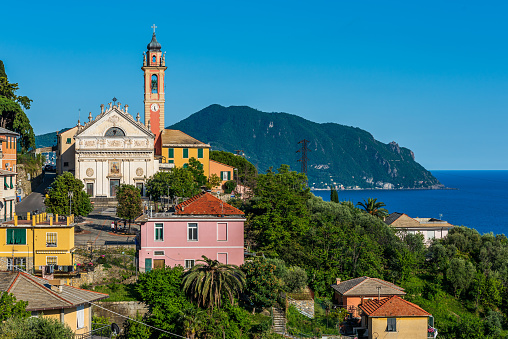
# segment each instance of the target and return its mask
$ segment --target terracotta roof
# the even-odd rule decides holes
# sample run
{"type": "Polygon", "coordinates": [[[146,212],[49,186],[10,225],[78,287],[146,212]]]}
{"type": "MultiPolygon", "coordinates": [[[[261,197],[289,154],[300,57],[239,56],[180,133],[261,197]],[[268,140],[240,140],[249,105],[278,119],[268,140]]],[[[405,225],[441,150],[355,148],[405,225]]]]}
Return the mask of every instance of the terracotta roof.
{"type": "Polygon", "coordinates": [[[194,138],[179,130],[164,129],[161,134],[162,142],[162,146],[175,146],[182,145],[198,147],[210,147],[210,145],[202,142],[194,138]]]}
{"type": "Polygon", "coordinates": [[[396,285],[386,281],[380,279],[363,276],[361,277],[345,281],[335,285],[332,285],[332,288],[341,294],[347,296],[353,296],[357,295],[359,296],[376,295],[380,294],[381,295],[405,295],[404,289],[396,285]],[[378,291],[378,287],[382,288],[378,291]]]}
{"type": "Polygon", "coordinates": [[[33,276],[23,272],[0,272],[0,291],[12,293],[18,300],[28,301],[27,311],[69,308],[91,301],[101,300],[107,298],[107,294],[100,293],[82,289],[66,285],[62,285],[62,292],[55,291],[51,287],[50,281],[48,280],[33,276]]]}
{"type": "Polygon", "coordinates": [[[388,298],[384,298],[380,300],[368,300],[363,304],[359,306],[365,314],[371,317],[392,317],[417,316],[426,317],[432,315],[417,305],[403,299],[398,296],[393,296],[388,298]]]}
{"type": "Polygon", "coordinates": [[[175,214],[178,215],[245,215],[242,211],[226,203],[207,192],[203,192],[181,203],[175,207],[175,214]]]}

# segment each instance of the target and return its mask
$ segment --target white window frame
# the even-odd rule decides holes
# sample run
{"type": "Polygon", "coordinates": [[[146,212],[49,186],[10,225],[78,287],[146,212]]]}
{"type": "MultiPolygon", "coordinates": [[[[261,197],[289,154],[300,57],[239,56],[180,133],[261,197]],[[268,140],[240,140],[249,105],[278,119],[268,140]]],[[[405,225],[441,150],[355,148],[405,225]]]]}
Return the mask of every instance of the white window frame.
{"type": "Polygon", "coordinates": [[[221,180],[224,181],[228,181],[228,176],[229,178],[228,171],[221,171],[221,180]]]}
{"type": "Polygon", "coordinates": [[[7,270],[9,271],[13,271],[15,267],[16,268],[19,269],[21,265],[22,269],[26,269],[27,262],[25,257],[7,257],[7,270]]]}
{"type": "Polygon", "coordinates": [[[163,242],[164,240],[164,223],[154,223],[154,241],[163,242]],[[161,239],[157,239],[157,229],[161,229],[161,234],[162,238],[161,239]],[[159,227],[156,225],[160,225],[159,227]]]}
{"type": "Polygon", "coordinates": [[[59,233],[55,232],[46,232],[46,247],[57,247],[57,234],[59,233]],[[54,234],[54,245],[50,246],[49,238],[48,237],[50,234],[54,234]]]}
{"type": "Polygon", "coordinates": [[[85,327],[84,307],[84,305],[78,305],[76,309],[77,311],[76,319],[77,323],[76,322],[77,328],[78,329],[80,329],[85,327]]]}
{"type": "Polygon", "coordinates": [[[216,230],[217,234],[217,241],[226,242],[228,241],[229,237],[229,226],[228,222],[217,222],[216,230]],[[224,240],[219,240],[219,224],[226,224],[226,239],[224,240]]]}
{"type": "Polygon", "coordinates": [[[186,259],[184,260],[185,268],[186,269],[192,269],[190,268],[194,267],[195,263],[195,259],[186,259]]]}
{"type": "Polygon", "coordinates": [[[187,228],[187,241],[198,241],[199,239],[199,226],[197,222],[191,222],[193,223],[188,223],[187,228]],[[196,239],[191,239],[190,235],[191,225],[196,225],[194,226],[196,227],[192,226],[192,229],[196,228],[195,237],[196,235],[196,239]]]}
{"type": "Polygon", "coordinates": [[[58,257],[56,256],[46,256],[46,265],[52,265],[56,266],[58,263],[58,257]],[[49,263],[48,260],[50,258],[55,258],[55,262],[53,263],[49,263]]]}

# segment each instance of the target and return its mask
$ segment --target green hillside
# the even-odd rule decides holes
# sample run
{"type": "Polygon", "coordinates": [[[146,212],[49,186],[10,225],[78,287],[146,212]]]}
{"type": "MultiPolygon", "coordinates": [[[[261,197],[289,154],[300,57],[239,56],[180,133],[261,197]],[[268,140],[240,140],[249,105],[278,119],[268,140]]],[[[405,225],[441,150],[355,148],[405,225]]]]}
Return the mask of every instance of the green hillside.
{"type": "Polygon", "coordinates": [[[370,133],[361,129],[333,123],[316,123],[291,114],[283,113],[267,113],[245,106],[235,106],[225,107],[216,104],[208,107],[169,127],[181,130],[204,142],[210,143],[213,149],[228,151],[243,150],[247,159],[258,167],[260,173],[272,166],[277,169],[280,164],[287,164],[298,170],[302,167],[298,160],[302,153],[295,153],[299,149],[298,140],[309,139],[308,166],[309,187],[322,188],[333,183],[347,187],[356,186],[364,188],[384,187],[409,188],[441,187],[439,181],[428,171],[415,161],[412,151],[393,142],[388,144],[377,141],[370,133]]]}
{"type": "MultiPolygon", "coordinates": [[[[44,134],[35,136],[35,140],[36,148],[40,148],[56,146],[57,144],[56,132],[52,132],[44,134]]],[[[59,133],[63,133],[70,128],[66,128],[61,130],[60,129],[59,133]]]]}

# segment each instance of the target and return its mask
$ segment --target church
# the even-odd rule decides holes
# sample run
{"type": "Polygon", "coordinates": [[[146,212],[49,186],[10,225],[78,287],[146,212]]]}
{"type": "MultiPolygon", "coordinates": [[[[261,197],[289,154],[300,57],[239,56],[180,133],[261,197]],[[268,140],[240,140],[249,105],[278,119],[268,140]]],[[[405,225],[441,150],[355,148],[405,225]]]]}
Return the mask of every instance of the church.
{"type": "MultiPolygon", "coordinates": [[[[135,119],[128,111],[128,105],[123,106],[115,101],[105,106],[101,104],[101,113],[93,119],[92,112],[83,126],[79,121],[71,136],[66,134],[67,149],[74,147],[74,164],[68,161],[65,170],[73,172],[76,178],[82,180],[89,196],[99,198],[115,198],[117,186],[121,184],[129,184],[138,187],[144,195],[146,191],[146,181],[159,170],[168,170],[176,166],[185,167],[192,156],[202,163],[206,176],[210,175],[210,164],[209,157],[210,145],[202,142],[178,130],[164,129],[165,101],[164,85],[165,77],[165,56],[161,51],[161,46],[155,36],[155,25],[151,41],[147,46],[147,50],[143,55],[143,64],[141,68],[144,74],[144,123],[140,121],[139,112],[135,119]]],[[[62,159],[63,153],[58,155],[62,159]]],[[[60,143],[64,144],[63,138],[60,143]]]]}

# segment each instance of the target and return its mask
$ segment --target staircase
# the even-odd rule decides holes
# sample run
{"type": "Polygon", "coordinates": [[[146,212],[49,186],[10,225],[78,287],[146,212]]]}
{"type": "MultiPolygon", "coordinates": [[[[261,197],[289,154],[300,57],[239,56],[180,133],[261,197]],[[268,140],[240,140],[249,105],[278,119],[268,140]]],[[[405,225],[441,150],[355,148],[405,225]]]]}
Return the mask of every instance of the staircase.
{"type": "Polygon", "coordinates": [[[285,313],[283,309],[272,307],[272,312],[273,330],[275,333],[284,334],[286,331],[286,324],[285,313]]]}

